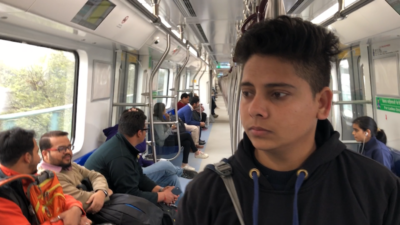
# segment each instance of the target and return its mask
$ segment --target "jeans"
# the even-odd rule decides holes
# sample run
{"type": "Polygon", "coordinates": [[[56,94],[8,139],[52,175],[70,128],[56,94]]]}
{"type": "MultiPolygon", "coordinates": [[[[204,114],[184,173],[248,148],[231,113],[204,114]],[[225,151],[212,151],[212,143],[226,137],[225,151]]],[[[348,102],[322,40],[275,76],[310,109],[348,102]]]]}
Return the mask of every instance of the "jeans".
{"type": "MultiPolygon", "coordinates": [[[[171,162],[167,161],[160,161],[150,166],[143,168],[143,172],[144,174],[158,185],[162,187],[171,186],[179,187],[181,190],[181,186],[178,177],[182,176],[183,171],[180,167],[174,166],[171,162]]],[[[183,194],[182,192],[181,197],[183,194]]]]}

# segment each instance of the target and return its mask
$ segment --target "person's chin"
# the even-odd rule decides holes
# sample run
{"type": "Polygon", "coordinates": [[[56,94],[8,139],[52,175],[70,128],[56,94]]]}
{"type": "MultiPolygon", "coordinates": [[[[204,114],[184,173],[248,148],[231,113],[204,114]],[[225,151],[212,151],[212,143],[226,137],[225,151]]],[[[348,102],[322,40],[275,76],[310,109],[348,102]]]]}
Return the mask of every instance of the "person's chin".
{"type": "Polygon", "coordinates": [[[272,150],[277,148],[278,144],[277,145],[276,141],[270,139],[260,138],[256,137],[258,138],[250,138],[250,139],[252,143],[255,148],[255,149],[263,151],[267,151],[272,150]]]}

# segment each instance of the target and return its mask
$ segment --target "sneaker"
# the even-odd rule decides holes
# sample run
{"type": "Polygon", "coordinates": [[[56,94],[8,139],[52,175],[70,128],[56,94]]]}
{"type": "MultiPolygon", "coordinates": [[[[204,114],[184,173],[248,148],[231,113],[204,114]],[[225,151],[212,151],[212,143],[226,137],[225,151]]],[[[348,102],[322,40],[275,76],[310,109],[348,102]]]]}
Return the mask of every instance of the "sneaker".
{"type": "Polygon", "coordinates": [[[204,141],[199,141],[199,145],[205,145],[207,143],[204,141]]]}
{"type": "Polygon", "coordinates": [[[195,171],[195,168],[190,166],[187,164],[183,167],[181,167],[184,171],[187,170],[191,171],[195,171]]]}
{"type": "Polygon", "coordinates": [[[184,169],[181,177],[184,178],[189,179],[193,179],[198,173],[198,172],[190,170],[186,170],[184,169]]]}
{"type": "Polygon", "coordinates": [[[209,155],[201,151],[198,151],[201,153],[196,155],[195,153],[195,158],[205,159],[209,157],[209,155]]]}
{"type": "Polygon", "coordinates": [[[215,117],[213,118],[218,118],[219,115],[215,114],[211,116],[215,117]]]}

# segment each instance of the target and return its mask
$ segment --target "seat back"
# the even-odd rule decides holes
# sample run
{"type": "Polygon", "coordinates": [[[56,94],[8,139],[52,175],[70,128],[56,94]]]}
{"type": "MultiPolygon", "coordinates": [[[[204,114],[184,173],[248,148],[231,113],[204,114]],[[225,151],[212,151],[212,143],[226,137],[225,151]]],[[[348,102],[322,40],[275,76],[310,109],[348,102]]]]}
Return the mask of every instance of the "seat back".
{"type": "Polygon", "coordinates": [[[74,160],[74,162],[82,166],[84,166],[85,163],[92,153],[98,149],[94,149],[94,150],[74,160]]]}

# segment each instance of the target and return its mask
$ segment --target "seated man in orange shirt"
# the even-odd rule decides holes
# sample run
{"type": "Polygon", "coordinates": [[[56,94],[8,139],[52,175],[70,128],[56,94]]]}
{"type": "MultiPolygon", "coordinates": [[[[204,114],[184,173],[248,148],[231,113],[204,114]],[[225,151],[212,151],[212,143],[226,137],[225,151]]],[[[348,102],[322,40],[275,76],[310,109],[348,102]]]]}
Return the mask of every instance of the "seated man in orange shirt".
{"type": "MultiPolygon", "coordinates": [[[[0,178],[22,174],[37,174],[37,166],[40,161],[39,150],[38,146],[34,137],[36,132],[26,130],[19,128],[15,128],[0,132],[0,178]]],[[[0,187],[0,218],[1,224],[10,224],[27,225],[34,224],[34,220],[30,214],[29,207],[30,203],[25,193],[29,182],[25,182],[20,180],[17,180],[9,184],[6,184],[0,187]]],[[[65,211],[58,215],[57,217],[43,223],[40,225],[88,225],[92,222],[87,219],[81,203],[68,195],[64,195],[65,199],[65,211]]]]}

